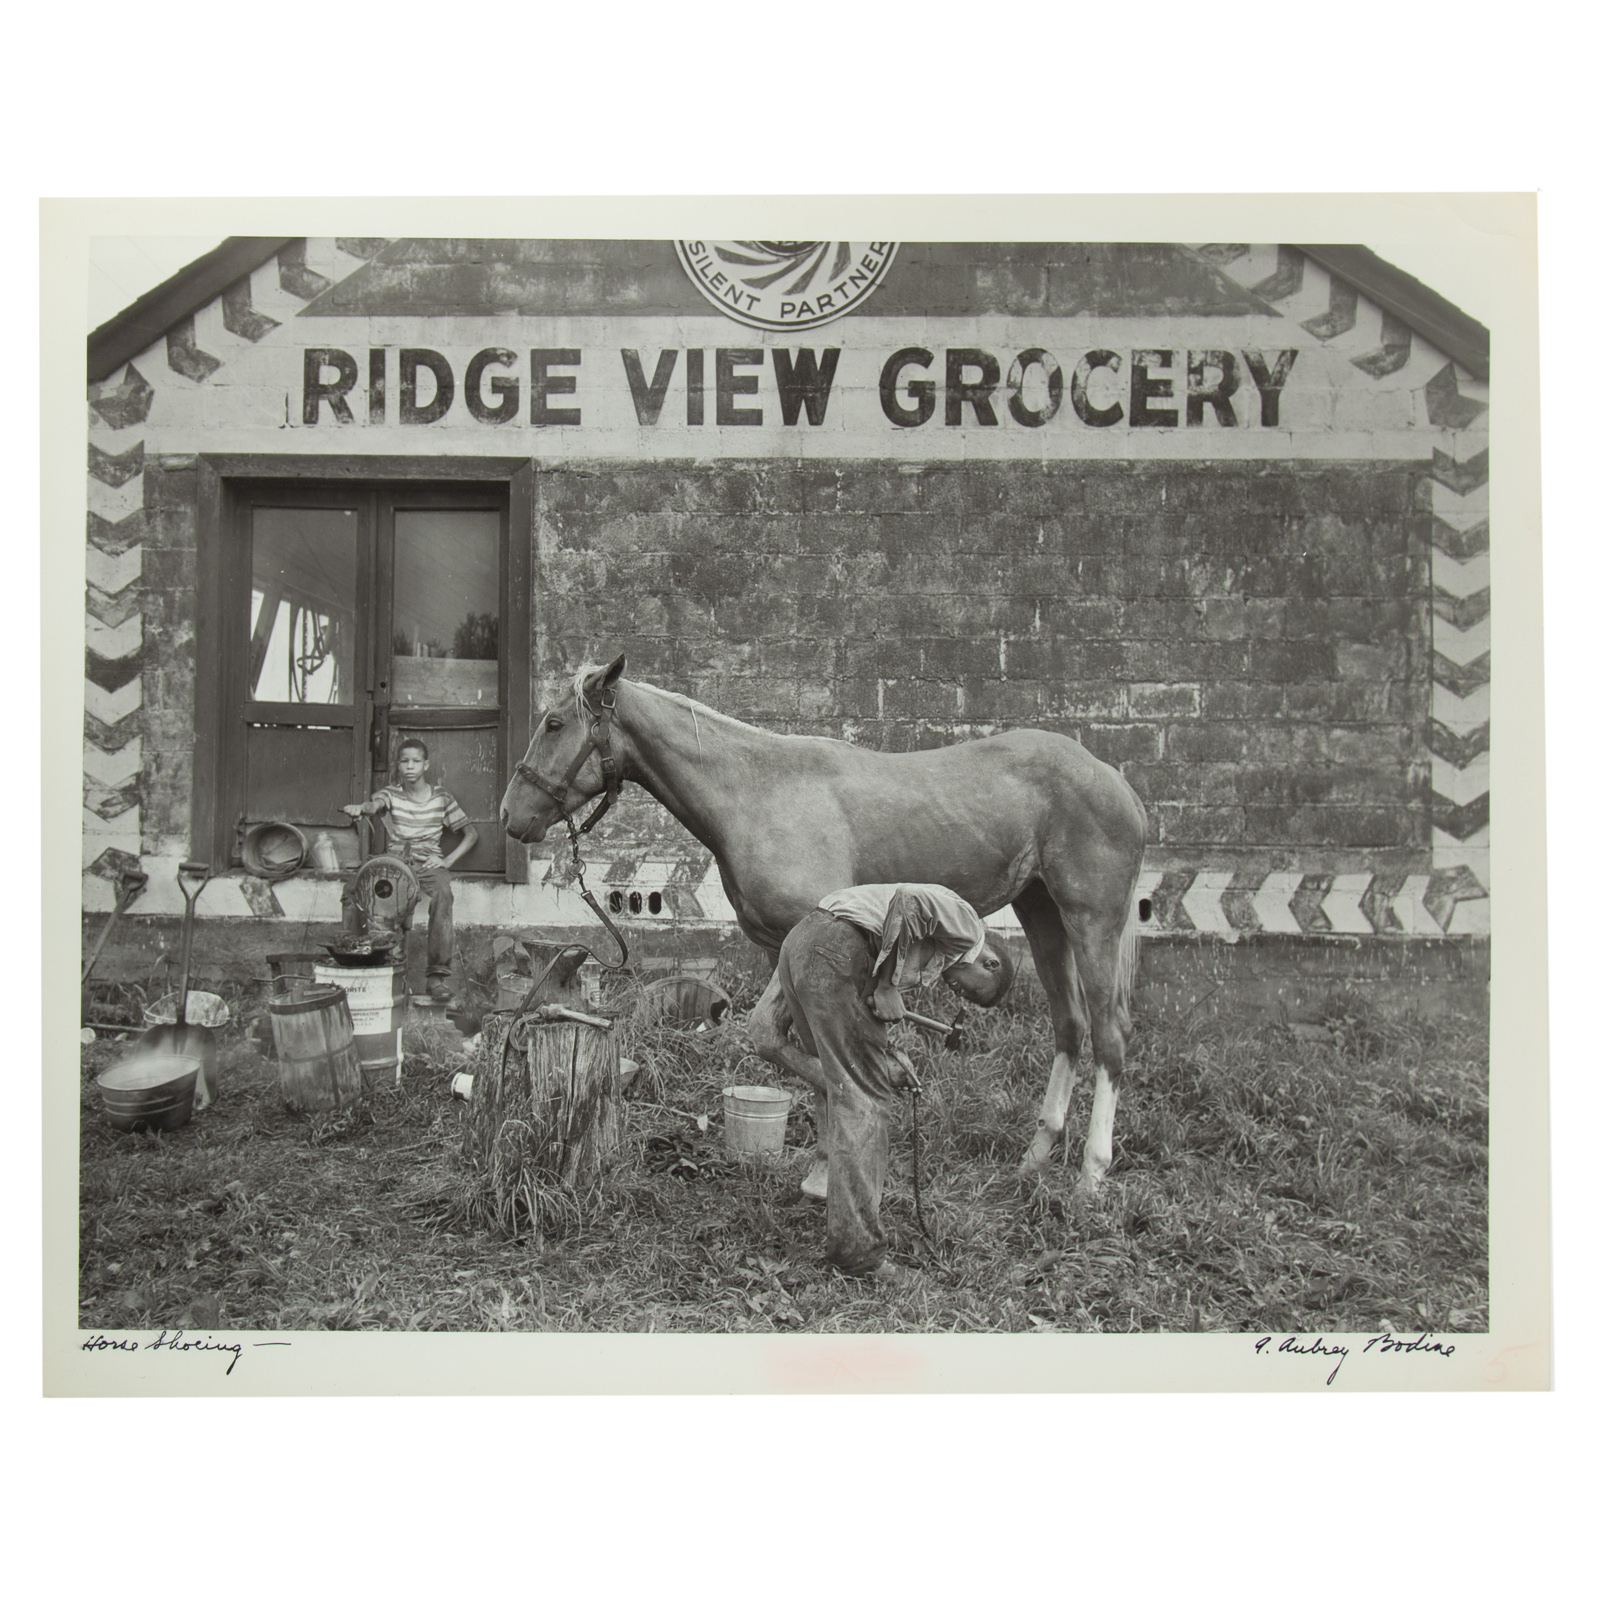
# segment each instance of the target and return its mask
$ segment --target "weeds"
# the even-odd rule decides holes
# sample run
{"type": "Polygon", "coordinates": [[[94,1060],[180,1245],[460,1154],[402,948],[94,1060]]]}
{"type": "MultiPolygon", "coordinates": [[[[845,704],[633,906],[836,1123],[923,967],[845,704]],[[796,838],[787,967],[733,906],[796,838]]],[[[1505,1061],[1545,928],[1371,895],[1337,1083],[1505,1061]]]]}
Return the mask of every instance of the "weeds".
{"type": "Polygon", "coordinates": [[[1335,1005],[1310,1038],[1274,1022],[1139,1026],[1119,1107],[1114,1165],[1098,1198],[1084,1200],[1074,1184],[1094,1075],[1086,1064],[1069,1114],[1069,1158],[1036,1183],[1016,1176],[1052,1057],[1045,1008],[1027,983],[1001,1009],[969,1019],[969,1046],[957,1055],[911,1045],[926,1085],[920,1114],[924,1212],[940,1244],[935,1259],[918,1240],[910,1195],[909,1114],[901,1114],[885,1210],[908,1281],[892,1288],[846,1279],[822,1266],[823,1210],[797,1191],[813,1129],[806,1091],[799,1090],[782,1157],[737,1162],[720,1145],[721,1089],[732,1082],[785,1083],[748,1051],[740,1022],[756,992],[735,982],[733,1021],[702,1031],[631,1017],[636,984],[608,991],[627,1055],[638,1063],[617,1156],[593,1193],[572,1197],[547,1239],[509,1239],[465,1220],[464,1107],[449,1096],[452,1073],[472,1066],[454,1029],[430,1020],[408,1025],[402,1084],[336,1113],[289,1113],[241,1018],[249,997],[232,995],[221,1100],[187,1127],[169,1135],[117,1134],[100,1119],[92,1076],[124,1047],[100,1042],[84,1049],[81,1179],[80,1319],[85,1326],[615,1331],[1342,1331],[1392,1324],[1478,1331],[1487,1327],[1487,1048],[1480,1025],[1385,1019],[1353,1003],[1335,1005]]]}

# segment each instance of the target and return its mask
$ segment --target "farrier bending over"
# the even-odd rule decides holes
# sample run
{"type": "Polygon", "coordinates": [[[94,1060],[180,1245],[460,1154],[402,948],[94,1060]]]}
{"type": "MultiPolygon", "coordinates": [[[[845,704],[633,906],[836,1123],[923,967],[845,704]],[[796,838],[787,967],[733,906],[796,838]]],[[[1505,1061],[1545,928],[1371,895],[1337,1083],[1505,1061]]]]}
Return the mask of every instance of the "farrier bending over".
{"type": "Polygon", "coordinates": [[[903,990],[941,978],[964,998],[984,1007],[995,1005],[1011,987],[1012,965],[971,906],[949,889],[933,884],[873,884],[831,893],[790,931],[780,950],[776,974],[799,1048],[818,1059],[823,1087],[818,1096],[818,1164],[805,1183],[806,1192],[827,1197],[827,1259],[848,1273],[865,1274],[882,1270],[888,1242],[879,1215],[889,1153],[889,1106],[906,1073],[888,1037],[886,1022],[906,1016],[903,990]]]}

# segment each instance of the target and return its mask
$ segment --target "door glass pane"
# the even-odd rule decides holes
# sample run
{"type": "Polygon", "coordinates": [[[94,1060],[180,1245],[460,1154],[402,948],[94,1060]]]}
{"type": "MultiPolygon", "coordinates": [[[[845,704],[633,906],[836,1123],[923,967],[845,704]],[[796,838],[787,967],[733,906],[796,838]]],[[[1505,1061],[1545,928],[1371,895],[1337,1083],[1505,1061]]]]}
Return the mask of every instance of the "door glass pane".
{"type": "Polygon", "coordinates": [[[493,510],[395,510],[391,699],[394,705],[497,707],[499,673],[500,513],[493,510]]]}
{"type": "Polygon", "coordinates": [[[252,512],[252,576],[250,624],[249,697],[257,701],[348,705],[354,702],[358,517],[353,509],[256,507],[252,512]]]}

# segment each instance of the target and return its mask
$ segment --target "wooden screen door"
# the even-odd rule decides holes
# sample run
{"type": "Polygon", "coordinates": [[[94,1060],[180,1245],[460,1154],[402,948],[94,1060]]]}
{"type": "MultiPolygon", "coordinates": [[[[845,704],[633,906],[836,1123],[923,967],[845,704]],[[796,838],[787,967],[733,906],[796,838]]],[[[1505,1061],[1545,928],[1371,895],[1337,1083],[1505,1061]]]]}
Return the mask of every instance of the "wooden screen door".
{"type": "Polygon", "coordinates": [[[455,870],[497,872],[504,868],[504,836],[496,819],[504,786],[504,659],[501,620],[504,613],[506,516],[502,497],[481,491],[411,489],[380,496],[377,523],[377,639],[372,738],[374,789],[391,780],[400,743],[407,737],[421,737],[429,751],[429,782],[450,792],[477,827],[480,840],[455,870]]]}
{"type": "Polygon", "coordinates": [[[503,872],[506,846],[496,818],[505,781],[506,651],[501,647],[507,587],[505,494],[494,485],[451,485],[259,484],[241,495],[240,583],[233,606],[245,641],[226,667],[239,686],[238,746],[227,767],[238,787],[233,809],[240,822],[235,843],[253,821],[287,821],[334,835],[344,862],[355,859],[355,836],[339,809],[393,780],[398,746],[408,735],[422,738],[429,749],[429,781],[450,791],[479,829],[479,842],[456,871],[503,872]]]}

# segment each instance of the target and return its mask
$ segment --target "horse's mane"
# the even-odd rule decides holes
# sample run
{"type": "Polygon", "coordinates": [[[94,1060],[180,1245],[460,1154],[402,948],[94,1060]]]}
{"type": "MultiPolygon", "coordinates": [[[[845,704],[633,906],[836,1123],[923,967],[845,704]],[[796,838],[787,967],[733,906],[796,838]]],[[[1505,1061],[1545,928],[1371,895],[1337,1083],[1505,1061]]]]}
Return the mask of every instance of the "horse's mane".
{"type": "MultiPolygon", "coordinates": [[[[720,723],[746,732],[771,733],[733,717],[681,693],[635,679],[625,679],[632,687],[674,702],[697,716],[703,716],[714,723],[720,723]]],[[[587,701],[585,693],[585,680],[594,674],[605,670],[605,663],[586,662],[575,671],[572,681],[574,701],[587,726],[593,726],[594,714],[587,701]]]]}

